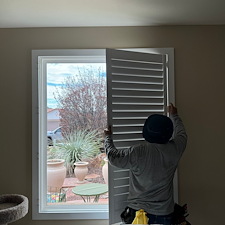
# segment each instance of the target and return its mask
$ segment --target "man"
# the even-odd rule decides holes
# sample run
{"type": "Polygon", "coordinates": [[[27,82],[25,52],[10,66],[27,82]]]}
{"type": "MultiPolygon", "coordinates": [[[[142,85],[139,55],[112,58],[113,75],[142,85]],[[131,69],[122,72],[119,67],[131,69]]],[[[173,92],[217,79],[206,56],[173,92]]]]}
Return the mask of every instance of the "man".
{"type": "Polygon", "coordinates": [[[105,129],[105,150],[110,163],[115,166],[121,168],[126,168],[130,169],[130,183],[128,201],[128,206],[121,215],[122,218],[125,223],[132,223],[135,216],[135,212],[141,209],[145,211],[149,219],[148,224],[172,224],[174,207],[173,192],[173,178],[180,159],[186,147],[187,137],[183,123],[177,113],[177,108],[171,104],[168,108],[170,118],[166,116],[156,114],[149,116],[144,125],[143,130],[143,136],[146,141],[138,145],[132,146],[128,149],[118,150],[115,147],[111,135],[111,128],[105,129]]]}

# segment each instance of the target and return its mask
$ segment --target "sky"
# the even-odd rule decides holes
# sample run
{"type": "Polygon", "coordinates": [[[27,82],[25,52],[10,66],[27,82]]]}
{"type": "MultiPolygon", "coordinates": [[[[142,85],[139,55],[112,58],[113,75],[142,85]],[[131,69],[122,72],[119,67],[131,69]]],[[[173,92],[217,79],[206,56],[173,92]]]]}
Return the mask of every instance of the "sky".
{"type": "Polygon", "coordinates": [[[66,78],[73,76],[77,74],[78,74],[78,68],[83,68],[87,66],[98,69],[100,66],[104,72],[105,70],[106,72],[106,64],[104,63],[93,63],[89,64],[85,63],[81,64],[82,63],[48,63],[47,66],[47,107],[50,108],[58,108],[57,102],[54,97],[54,93],[56,92],[57,88],[60,90],[66,78]]]}

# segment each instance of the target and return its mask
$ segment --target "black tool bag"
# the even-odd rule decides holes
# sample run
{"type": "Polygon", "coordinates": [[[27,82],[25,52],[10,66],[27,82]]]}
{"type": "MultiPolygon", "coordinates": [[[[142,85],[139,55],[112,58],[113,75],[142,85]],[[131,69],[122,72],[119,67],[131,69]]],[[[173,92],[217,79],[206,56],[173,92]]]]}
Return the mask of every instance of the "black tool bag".
{"type": "Polygon", "coordinates": [[[186,204],[182,206],[181,206],[177,204],[175,204],[174,208],[173,223],[175,225],[181,225],[179,224],[186,225],[191,225],[186,219],[187,216],[189,215],[187,211],[187,204],[186,204]]]}
{"type": "Polygon", "coordinates": [[[132,209],[133,208],[126,207],[125,209],[121,214],[121,219],[123,223],[128,224],[132,224],[132,223],[134,219],[136,214],[136,210],[132,209]]]}
{"type": "MultiPolygon", "coordinates": [[[[173,220],[172,225],[191,225],[186,219],[186,218],[189,214],[187,212],[187,204],[181,206],[177,204],[176,203],[174,207],[173,220]]],[[[124,211],[121,214],[121,219],[123,223],[128,224],[132,224],[132,223],[134,219],[136,214],[136,210],[132,209],[133,208],[126,207],[124,211]]]]}

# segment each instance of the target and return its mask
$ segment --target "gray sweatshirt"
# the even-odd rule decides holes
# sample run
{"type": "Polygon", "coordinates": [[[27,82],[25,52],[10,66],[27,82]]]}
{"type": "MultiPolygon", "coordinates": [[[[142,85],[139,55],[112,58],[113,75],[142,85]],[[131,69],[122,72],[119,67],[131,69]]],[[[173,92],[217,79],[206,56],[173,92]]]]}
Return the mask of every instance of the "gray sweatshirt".
{"type": "Polygon", "coordinates": [[[187,139],[187,135],[182,121],[178,115],[172,115],[171,118],[174,125],[174,131],[173,138],[166,144],[150,143],[146,141],[141,144],[133,146],[127,149],[117,150],[114,145],[111,136],[107,136],[105,140],[105,150],[110,163],[114,166],[121,168],[125,168],[130,169],[130,183],[128,201],[128,207],[138,210],[143,208],[147,213],[155,215],[167,215],[173,212],[174,208],[173,189],[173,178],[180,159],[186,147],[187,139]]]}

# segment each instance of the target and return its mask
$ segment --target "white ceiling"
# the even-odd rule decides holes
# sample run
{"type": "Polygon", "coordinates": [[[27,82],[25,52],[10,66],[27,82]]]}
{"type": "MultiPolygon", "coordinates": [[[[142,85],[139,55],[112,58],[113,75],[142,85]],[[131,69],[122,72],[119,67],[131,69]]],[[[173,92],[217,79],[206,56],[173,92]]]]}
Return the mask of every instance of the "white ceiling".
{"type": "Polygon", "coordinates": [[[0,0],[0,28],[11,28],[34,27],[82,27],[105,26],[144,26],[167,25],[216,25],[225,24],[225,0],[0,0]]]}

